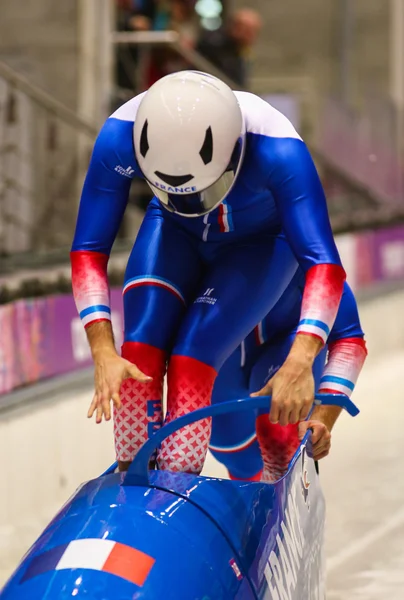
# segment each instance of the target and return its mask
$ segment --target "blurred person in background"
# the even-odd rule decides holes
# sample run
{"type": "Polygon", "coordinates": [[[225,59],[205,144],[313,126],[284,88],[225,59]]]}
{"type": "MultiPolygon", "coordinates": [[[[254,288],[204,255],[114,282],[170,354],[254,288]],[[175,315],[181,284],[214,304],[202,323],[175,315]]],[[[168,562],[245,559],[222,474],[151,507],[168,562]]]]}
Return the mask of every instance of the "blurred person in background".
{"type": "Polygon", "coordinates": [[[231,15],[228,21],[219,30],[213,31],[208,31],[203,34],[197,46],[197,50],[238,85],[241,87],[248,87],[248,78],[249,60],[252,49],[257,39],[262,27],[262,21],[258,12],[252,9],[244,8],[236,11],[231,15]]]}
{"type": "MultiPolygon", "coordinates": [[[[177,31],[184,46],[192,48],[196,46],[199,35],[199,19],[195,11],[195,0],[118,0],[118,29],[125,31],[177,31]]],[[[146,89],[159,79],[170,73],[186,69],[192,67],[179,54],[167,46],[151,48],[143,73],[144,81],[136,81],[136,70],[141,56],[136,45],[130,45],[123,48],[118,57],[118,85],[123,88],[139,91],[146,89]]]]}
{"type": "MultiPolygon", "coordinates": [[[[170,30],[175,31],[181,36],[181,43],[191,48],[195,47],[199,34],[199,20],[194,9],[196,0],[117,0],[117,28],[122,31],[163,31],[170,30]]],[[[117,82],[119,90],[117,101],[113,108],[114,110],[132,95],[134,91],[144,91],[160,78],[170,73],[192,67],[176,52],[172,50],[167,46],[159,47],[150,47],[147,53],[141,53],[136,45],[118,46],[117,65],[117,82]],[[138,64],[140,60],[144,61],[143,65],[138,64]]],[[[145,187],[139,186],[135,189],[131,190],[130,201],[145,210],[150,200],[150,194],[145,187]]]]}
{"type": "MultiPolygon", "coordinates": [[[[180,37],[181,44],[189,48],[193,48],[196,46],[200,30],[199,23],[199,19],[195,11],[195,0],[167,0],[159,3],[159,7],[153,27],[154,30],[167,30],[176,31],[180,37]]],[[[149,75],[147,83],[148,87],[162,77],[171,73],[187,69],[192,67],[176,52],[168,47],[156,48],[152,51],[152,58],[149,67],[149,75]]]]}
{"type": "Polygon", "coordinates": [[[199,19],[195,11],[195,0],[170,0],[170,28],[179,33],[183,45],[190,47],[195,47],[200,33],[199,24],[199,19]]]}
{"type": "MultiPolygon", "coordinates": [[[[118,31],[147,31],[151,30],[156,16],[157,6],[156,0],[117,0],[117,15],[116,26],[118,31]]],[[[134,89],[137,89],[141,83],[138,79],[137,67],[139,58],[139,53],[137,45],[127,44],[129,45],[117,46],[116,67],[116,81],[123,98],[128,97],[133,94],[134,89]]],[[[122,103],[122,99],[118,101],[118,105],[122,103]]]]}
{"type": "Polygon", "coordinates": [[[125,31],[147,31],[152,29],[152,26],[155,19],[158,1],[156,0],[117,0],[117,24],[118,30],[125,31]]]}

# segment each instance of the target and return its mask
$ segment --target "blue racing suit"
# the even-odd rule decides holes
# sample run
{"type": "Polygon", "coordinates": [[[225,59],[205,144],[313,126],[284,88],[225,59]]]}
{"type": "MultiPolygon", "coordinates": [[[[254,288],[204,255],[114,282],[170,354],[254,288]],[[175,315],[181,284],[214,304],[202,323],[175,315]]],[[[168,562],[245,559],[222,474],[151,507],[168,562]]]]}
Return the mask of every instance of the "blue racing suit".
{"type": "MultiPolygon", "coordinates": [[[[331,231],[324,194],[314,165],[306,146],[287,118],[256,95],[235,91],[246,123],[246,151],[236,183],[220,206],[203,217],[189,218],[169,213],[155,198],[150,202],[127,265],[123,290],[125,322],[122,355],[154,378],[151,383],[141,384],[133,379],[125,380],[121,389],[122,408],[114,414],[116,451],[119,461],[130,461],[142,443],[161,423],[161,397],[168,358],[168,420],[210,403],[214,381],[221,366],[253,328],[274,307],[300,267],[305,279],[303,299],[296,333],[317,336],[325,343],[336,317],[345,276],[331,231]]],[[[142,93],[118,109],[105,123],[96,141],[83,189],[71,255],[73,290],[78,310],[85,327],[111,318],[107,275],[108,258],[126,208],[131,180],[142,175],[133,149],[133,126],[142,97],[142,93]]],[[[159,466],[176,470],[199,471],[203,463],[210,435],[210,422],[206,421],[189,427],[169,438],[162,446],[159,456],[159,466]]]]}

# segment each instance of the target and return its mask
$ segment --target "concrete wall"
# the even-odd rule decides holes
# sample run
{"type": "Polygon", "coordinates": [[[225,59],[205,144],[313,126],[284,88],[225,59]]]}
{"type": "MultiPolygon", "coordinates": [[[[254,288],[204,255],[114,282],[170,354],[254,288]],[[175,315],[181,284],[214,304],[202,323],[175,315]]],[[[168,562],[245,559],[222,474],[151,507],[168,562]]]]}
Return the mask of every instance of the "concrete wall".
{"type": "MultiPolygon", "coordinates": [[[[63,120],[23,94],[17,95],[15,124],[11,124],[0,118],[0,150],[6,155],[0,170],[0,187],[5,189],[5,198],[0,209],[7,229],[6,233],[0,231],[0,249],[7,252],[47,249],[52,247],[69,246],[74,228],[76,209],[93,141],[77,127],[67,126],[63,120]],[[16,225],[10,224],[16,213],[16,225]],[[22,143],[28,137],[30,144],[22,143]],[[12,142],[3,148],[9,138],[12,142]],[[35,206],[34,216],[31,209],[35,206]]],[[[111,111],[110,103],[112,79],[112,50],[109,39],[114,19],[113,0],[67,0],[59,3],[48,0],[28,0],[24,3],[0,0],[0,59],[24,75],[33,83],[75,111],[87,121],[98,128],[111,111]]],[[[0,113],[13,93],[6,80],[0,79],[0,113]]]]}
{"type": "Polygon", "coordinates": [[[77,100],[78,56],[78,30],[77,26],[78,12],[78,0],[70,0],[63,2],[55,2],[51,0],[41,0],[18,2],[11,0],[2,0],[1,4],[0,27],[0,59],[4,59],[12,66],[28,75],[31,80],[45,89],[72,108],[76,108],[77,100]]]}
{"type": "Polygon", "coordinates": [[[31,81],[44,89],[89,120],[96,123],[101,122],[110,111],[112,53],[108,38],[114,22],[114,3],[110,0],[69,0],[62,2],[55,2],[51,0],[32,0],[21,3],[10,0],[2,0],[0,18],[0,60],[4,60],[13,67],[28,76],[31,81]]]}
{"type": "MultiPolygon", "coordinates": [[[[35,81],[72,107],[77,107],[78,86],[86,85],[89,95],[88,82],[92,78],[84,64],[85,78],[80,85],[82,64],[93,54],[100,56],[105,50],[105,16],[108,12],[113,23],[112,0],[70,0],[63,2],[48,0],[27,1],[22,4],[13,0],[2,0],[0,23],[0,56],[28,72],[35,81]],[[97,31],[102,33],[102,44],[97,38],[97,31]]],[[[316,86],[325,91],[338,89],[341,37],[341,0],[256,0],[253,5],[261,12],[264,22],[264,30],[255,51],[254,72],[259,77],[312,75],[316,86]]],[[[351,76],[353,96],[358,99],[369,86],[379,91],[386,92],[389,76],[390,0],[351,0],[353,24],[351,76]]],[[[100,71],[97,67],[93,69],[93,82],[100,80],[100,71]]],[[[232,0],[231,6],[245,6],[245,0],[232,0]]],[[[111,60],[104,56],[103,62],[111,60]]]]}
{"type": "MultiPolygon", "coordinates": [[[[340,74],[341,30],[341,0],[281,0],[255,0],[254,7],[261,12],[264,22],[264,29],[254,53],[254,75],[259,77],[310,76],[321,91],[335,91],[338,87],[340,74]]],[[[386,93],[389,74],[389,26],[390,4],[388,0],[350,0],[353,21],[351,63],[351,78],[353,95],[358,101],[369,86],[380,92],[386,93]]],[[[245,0],[234,0],[233,4],[240,7],[246,5],[245,0]]]]}

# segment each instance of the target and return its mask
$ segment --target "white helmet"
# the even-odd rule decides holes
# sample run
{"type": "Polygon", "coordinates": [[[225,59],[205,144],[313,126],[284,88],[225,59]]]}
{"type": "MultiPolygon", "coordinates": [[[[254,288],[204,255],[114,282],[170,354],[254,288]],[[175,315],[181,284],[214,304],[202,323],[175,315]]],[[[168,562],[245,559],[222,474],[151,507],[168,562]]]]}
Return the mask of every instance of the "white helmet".
{"type": "Polygon", "coordinates": [[[201,216],[215,209],[231,190],[241,167],[245,146],[245,128],[243,116],[235,94],[224,82],[208,74],[195,71],[183,71],[166,76],[155,83],[144,96],[139,106],[134,127],[134,144],[137,161],[149,185],[164,207],[171,211],[184,216],[201,216]]]}

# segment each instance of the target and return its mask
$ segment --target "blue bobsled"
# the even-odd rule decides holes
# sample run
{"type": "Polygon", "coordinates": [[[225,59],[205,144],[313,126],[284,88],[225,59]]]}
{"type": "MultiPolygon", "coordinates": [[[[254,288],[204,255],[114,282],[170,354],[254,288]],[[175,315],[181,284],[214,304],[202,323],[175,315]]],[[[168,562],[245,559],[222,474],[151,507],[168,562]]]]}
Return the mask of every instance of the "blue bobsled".
{"type": "MultiPolygon", "coordinates": [[[[268,397],[261,397],[227,402],[193,412],[163,427],[141,449],[126,474],[114,473],[115,464],[100,477],[82,485],[56,516],[26,555],[0,594],[0,600],[65,600],[74,598],[88,600],[285,600],[324,600],[322,551],[325,510],[323,497],[311,452],[311,431],[307,433],[290,464],[287,474],[275,484],[252,482],[247,483],[166,471],[148,471],[149,458],[164,438],[180,427],[200,419],[231,411],[268,407],[268,397]]],[[[317,396],[317,402],[341,405],[354,416],[358,411],[348,398],[338,395],[317,396]]]]}

